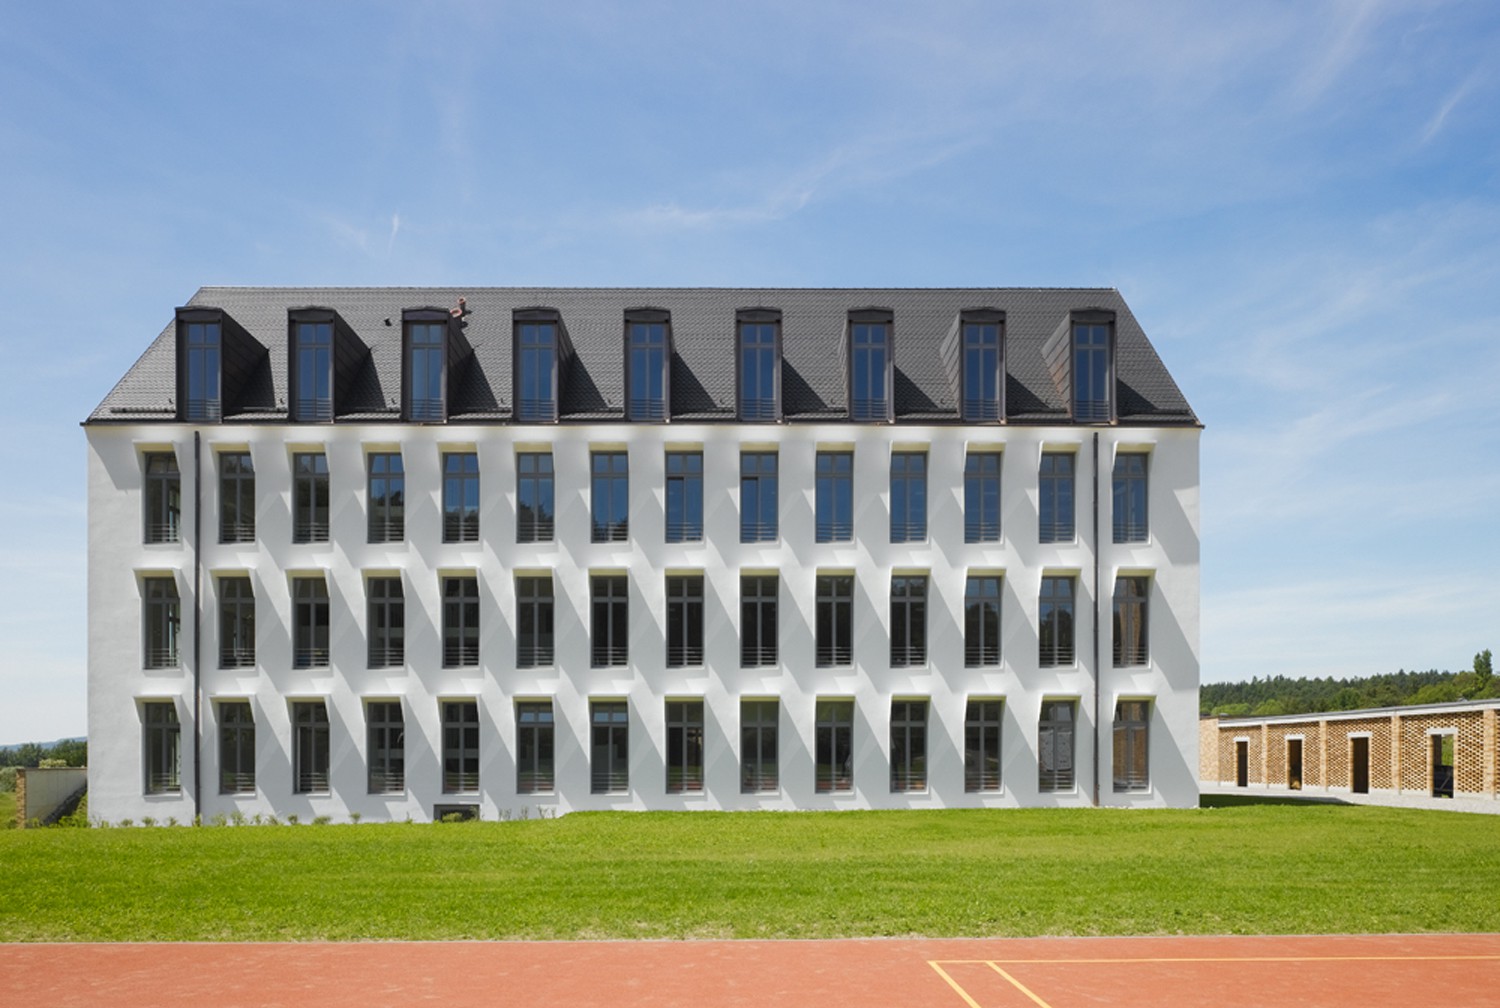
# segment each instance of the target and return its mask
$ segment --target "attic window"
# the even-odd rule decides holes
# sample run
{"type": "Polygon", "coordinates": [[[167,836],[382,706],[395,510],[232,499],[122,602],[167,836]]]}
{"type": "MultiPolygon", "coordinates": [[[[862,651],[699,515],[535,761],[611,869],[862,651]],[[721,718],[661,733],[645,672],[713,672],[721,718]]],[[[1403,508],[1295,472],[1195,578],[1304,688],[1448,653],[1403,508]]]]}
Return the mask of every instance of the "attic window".
{"type": "Polygon", "coordinates": [[[524,422],[555,422],[558,418],[558,324],[555,314],[548,312],[517,313],[515,320],[516,369],[515,414],[517,420],[524,422]]]}
{"type": "Polygon", "coordinates": [[[329,320],[292,320],[292,418],[299,421],[327,422],[333,420],[333,322],[329,320]]]}
{"type": "Polygon", "coordinates": [[[964,312],[962,319],[962,350],[961,369],[963,418],[970,422],[997,421],[1004,417],[1003,391],[1005,375],[1002,338],[1004,318],[998,311],[976,312],[964,312]]]}
{"type": "Polygon", "coordinates": [[[780,384],[781,342],[781,317],[778,311],[757,309],[738,312],[737,318],[739,410],[741,420],[748,421],[776,421],[781,417],[780,384]]]}
{"type": "Polygon", "coordinates": [[[887,311],[858,311],[849,314],[849,415],[852,420],[890,421],[892,414],[892,395],[893,373],[891,345],[892,314],[887,311]]]}
{"type": "Polygon", "coordinates": [[[1113,320],[1092,317],[1092,312],[1089,316],[1074,316],[1072,329],[1073,343],[1073,358],[1072,379],[1074,420],[1086,422],[1107,422],[1113,419],[1113,320]]]}
{"type": "Polygon", "coordinates": [[[446,415],[445,378],[445,322],[409,321],[406,325],[407,347],[407,373],[408,387],[407,416],[412,421],[443,421],[446,415]]]}
{"type": "Polygon", "coordinates": [[[191,421],[216,421],[221,419],[222,408],[221,391],[221,325],[217,320],[188,322],[182,324],[183,419],[191,421]]]}
{"type": "Polygon", "coordinates": [[[670,341],[669,316],[665,311],[627,311],[626,318],[626,362],[627,413],[630,420],[659,421],[667,418],[669,397],[670,341]]]}

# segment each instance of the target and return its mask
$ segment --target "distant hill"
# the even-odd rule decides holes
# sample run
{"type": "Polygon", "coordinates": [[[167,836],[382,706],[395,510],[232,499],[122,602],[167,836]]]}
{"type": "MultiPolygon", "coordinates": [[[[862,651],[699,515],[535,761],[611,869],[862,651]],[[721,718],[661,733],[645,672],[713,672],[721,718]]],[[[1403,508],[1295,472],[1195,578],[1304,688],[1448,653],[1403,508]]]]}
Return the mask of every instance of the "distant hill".
{"type": "Polygon", "coordinates": [[[1248,682],[1204,684],[1200,686],[1200,713],[1227,716],[1301,714],[1492,698],[1500,698],[1500,681],[1491,674],[1489,649],[1475,656],[1475,669],[1457,672],[1426,670],[1341,679],[1321,678],[1256,677],[1248,682]]]}

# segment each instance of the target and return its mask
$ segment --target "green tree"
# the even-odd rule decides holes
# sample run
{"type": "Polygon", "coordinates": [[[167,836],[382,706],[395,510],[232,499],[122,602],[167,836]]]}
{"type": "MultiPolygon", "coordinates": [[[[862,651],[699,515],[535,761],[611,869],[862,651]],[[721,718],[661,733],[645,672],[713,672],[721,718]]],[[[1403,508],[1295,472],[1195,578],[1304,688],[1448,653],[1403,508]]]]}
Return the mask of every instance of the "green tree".
{"type": "Polygon", "coordinates": [[[1491,683],[1493,674],[1492,663],[1492,653],[1490,649],[1486,649],[1474,656],[1473,670],[1478,679],[1478,686],[1481,691],[1487,691],[1491,683]]]}

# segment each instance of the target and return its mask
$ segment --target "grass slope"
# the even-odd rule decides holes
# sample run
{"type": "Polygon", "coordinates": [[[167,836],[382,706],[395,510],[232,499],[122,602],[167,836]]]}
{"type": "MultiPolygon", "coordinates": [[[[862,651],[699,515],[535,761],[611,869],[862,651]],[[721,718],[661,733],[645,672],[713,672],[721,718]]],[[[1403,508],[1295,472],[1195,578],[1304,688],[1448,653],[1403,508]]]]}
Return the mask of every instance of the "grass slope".
{"type": "Polygon", "coordinates": [[[0,830],[14,828],[16,811],[16,796],[14,792],[0,792],[0,830]]]}
{"type": "Polygon", "coordinates": [[[1246,805],[1188,811],[1033,810],[800,813],[573,814],[557,820],[486,823],[13,831],[0,835],[0,940],[198,940],[597,938],[932,936],[1500,931],[1500,901],[1492,898],[1500,868],[1500,821],[1488,816],[1351,806],[1246,805]]]}

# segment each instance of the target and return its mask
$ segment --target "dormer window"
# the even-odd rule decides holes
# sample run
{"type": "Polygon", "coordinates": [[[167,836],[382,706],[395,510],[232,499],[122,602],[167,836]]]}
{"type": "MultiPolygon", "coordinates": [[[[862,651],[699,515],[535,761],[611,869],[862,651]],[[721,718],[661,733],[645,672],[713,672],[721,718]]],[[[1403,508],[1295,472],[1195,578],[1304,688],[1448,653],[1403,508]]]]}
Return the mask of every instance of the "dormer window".
{"type": "Polygon", "coordinates": [[[659,421],[669,416],[669,385],[671,352],[669,315],[665,312],[639,310],[626,313],[626,363],[627,417],[639,421],[659,421]]]}
{"type": "Polygon", "coordinates": [[[961,378],[963,419],[970,422],[998,421],[1004,417],[1003,393],[1005,378],[1002,337],[1004,318],[1000,312],[965,312],[961,320],[962,338],[961,378]]]}
{"type": "Polygon", "coordinates": [[[515,321],[516,366],[515,371],[515,419],[524,422],[555,422],[558,418],[558,391],[559,325],[555,313],[534,311],[516,314],[515,321]]]}
{"type": "Polygon", "coordinates": [[[779,312],[768,310],[748,310],[737,313],[738,366],[738,399],[740,419],[747,421],[775,421],[781,418],[780,384],[781,340],[781,317],[779,312]]]}
{"type": "Polygon", "coordinates": [[[1074,420],[1086,422],[1107,422],[1113,419],[1113,320],[1101,317],[1097,318],[1074,316],[1072,329],[1073,341],[1073,360],[1072,379],[1074,420]]]}
{"type": "Polygon", "coordinates": [[[446,324],[442,322],[415,321],[406,323],[408,391],[407,414],[411,421],[443,421],[446,415],[445,376],[445,340],[446,324]]]}
{"type": "Polygon", "coordinates": [[[182,360],[182,417],[190,421],[218,421],[222,414],[221,381],[221,323],[216,320],[186,321],[181,324],[182,360]]]}
{"type": "Polygon", "coordinates": [[[292,319],[291,415],[294,420],[306,422],[326,422],[333,420],[333,368],[334,364],[333,341],[333,323],[331,317],[325,320],[292,319]]]}
{"type": "Polygon", "coordinates": [[[893,371],[891,347],[892,314],[888,311],[870,310],[849,313],[849,415],[852,420],[889,421],[892,417],[892,401],[893,371]]]}

